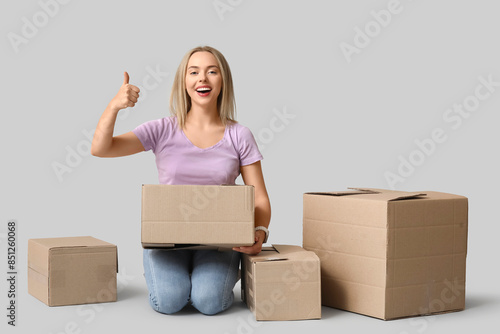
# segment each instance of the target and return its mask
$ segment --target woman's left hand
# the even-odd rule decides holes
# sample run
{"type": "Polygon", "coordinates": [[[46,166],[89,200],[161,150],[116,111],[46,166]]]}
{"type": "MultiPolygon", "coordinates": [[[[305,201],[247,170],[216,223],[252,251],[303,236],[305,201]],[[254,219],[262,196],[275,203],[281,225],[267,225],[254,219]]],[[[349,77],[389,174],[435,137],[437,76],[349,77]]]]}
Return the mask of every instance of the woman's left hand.
{"type": "Polygon", "coordinates": [[[236,251],[247,254],[252,255],[256,255],[260,253],[262,249],[262,245],[266,235],[265,231],[259,230],[255,232],[255,241],[254,245],[250,246],[247,246],[233,247],[233,250],[236,251]]]}

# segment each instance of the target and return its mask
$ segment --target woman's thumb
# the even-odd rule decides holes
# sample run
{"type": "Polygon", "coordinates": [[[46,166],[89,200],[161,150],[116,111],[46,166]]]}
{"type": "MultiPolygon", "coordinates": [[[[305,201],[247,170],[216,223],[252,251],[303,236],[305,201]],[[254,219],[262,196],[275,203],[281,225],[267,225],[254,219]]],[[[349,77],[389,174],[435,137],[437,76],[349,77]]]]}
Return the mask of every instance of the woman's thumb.
{"type": "Polygon", "coordinates": [[[129,83],[129,76],[127,72],[124,72],[124,81],[123,83],[124,85],[129,83]]]}

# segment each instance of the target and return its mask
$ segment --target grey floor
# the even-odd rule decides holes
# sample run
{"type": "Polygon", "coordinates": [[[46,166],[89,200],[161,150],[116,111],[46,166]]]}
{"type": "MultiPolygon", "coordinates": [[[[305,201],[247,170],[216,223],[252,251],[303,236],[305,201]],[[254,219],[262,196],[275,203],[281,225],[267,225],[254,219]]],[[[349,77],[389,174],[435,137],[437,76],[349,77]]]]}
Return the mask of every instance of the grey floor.
{"type": "Polygon", "coordinates": [[[466,310],[446,314],[386,321],[322,306],[322,320],[257,322],[240,298],[240,281],[235,287],[235,301],[232,307],[224,313],[214,316],[204,316],[191,307],[187,307],[175,315],[164,315],[151,310],[147,300],[147,290],[141,275],[129,275],[129,279],[120,284],[118,302],[101,304],[57,307],[48,307],[24,292],[19,301],[18,325],[15,332],[30,333],[98,333],[119,332],[124,329],[128,333],[153,331],[157,333],[180,331],[190,333],[266,333],[333,333],[358,332],[407,334],[420,333],[472,333],[480,323],[482,328],[498,328],[497,318],[500,313],[500,301],[497,290],[495,295],[490,291],[482,290],[480,286],[467,290],[466,310]]]}

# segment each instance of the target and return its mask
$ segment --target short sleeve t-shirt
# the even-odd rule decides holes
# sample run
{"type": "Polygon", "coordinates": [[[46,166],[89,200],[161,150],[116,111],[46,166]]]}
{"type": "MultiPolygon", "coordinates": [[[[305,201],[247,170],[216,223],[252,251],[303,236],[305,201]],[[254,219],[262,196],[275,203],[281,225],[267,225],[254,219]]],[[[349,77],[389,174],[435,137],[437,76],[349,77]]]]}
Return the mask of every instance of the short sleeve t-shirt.
{"type": "Polygon", "coordinates": [[[178,128],[176,115],[146,122],[138,126],[132,131],[140,140],[146,151],[152,150],[155,155],[160,184],[208,185],[234,184],[240,173],[240,167],[254,163],[263,159],[253,135],[248,128],[238,123],[229,121],[226,126],[223,138],[213,146],[203,149],[196,146],[189,140],[183,131],[178,128]]]}

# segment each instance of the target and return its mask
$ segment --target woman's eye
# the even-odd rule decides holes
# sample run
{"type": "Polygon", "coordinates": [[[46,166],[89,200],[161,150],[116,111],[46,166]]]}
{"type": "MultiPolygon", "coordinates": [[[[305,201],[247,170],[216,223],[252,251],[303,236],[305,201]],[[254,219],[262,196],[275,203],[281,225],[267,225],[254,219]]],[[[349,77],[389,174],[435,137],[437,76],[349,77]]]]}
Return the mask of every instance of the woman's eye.
{"type": "MultiPolygon", "coordinates": [[[[194,71],[193,71],[188,74],[193,75],[195,75],[199,73],[195,71],[194,71]]],[[[207,73],[212,74],[217,74],[217,71],[210,71],[207,73]]]]}

